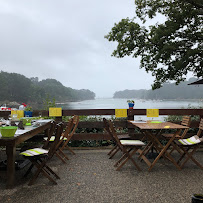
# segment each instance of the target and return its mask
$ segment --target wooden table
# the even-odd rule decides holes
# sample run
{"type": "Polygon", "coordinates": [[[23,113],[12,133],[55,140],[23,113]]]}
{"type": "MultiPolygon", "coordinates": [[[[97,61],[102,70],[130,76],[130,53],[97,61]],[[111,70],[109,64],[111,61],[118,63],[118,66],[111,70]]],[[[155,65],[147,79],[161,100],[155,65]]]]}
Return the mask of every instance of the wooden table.
{"type": "Polygon", "coordinates": [[[150,122],[144,122],[140,123],[135,121],[127,121],[132,124],[136,127],[140,129],[143,134],[147,136],[147,137],[151,142],[153,146],[159,153],[157,157],[155,159],[150,165],[148,170],[151,171],[151,170],[159,159],[163,156],[169,160],[175,165],[177,169],[181,170],[180,166],[177,163],[169,153],[167,153],[167,150],[168,148],[174,140],[177,134],[178,135],[182,129],[184,129],[188,128],[188,127],[173,123],[169,122],[154,123],[150,122]],[[172,137],[170,139],[165,146],[162,145],[158,138],[158,135],[160,135],[162,130],[166,130],[167,129],[175,129],[176,131],[172,137]],[[155,131],[156,131],[156,133],[152,132],[155,131]]]}
{"type": "Polygon", "coordinates": [[[24,130],[24,133],[22,130],[22,134],[14,134],[16,135],[12,138],[2,138],[0,134],[0,146],[4,146],[6,147],[7,163],[7,182],[6,184],[7,188],[12,188],[15,182],[15,162],[16,146],[21,143],[27,140],[40,133],[45,132],[46,136],[51,125],[51,120],[44,120],[44,122],[40,121],[40,126],[36,127],[30,127],[30,129],[28,130],[24,130]]]}

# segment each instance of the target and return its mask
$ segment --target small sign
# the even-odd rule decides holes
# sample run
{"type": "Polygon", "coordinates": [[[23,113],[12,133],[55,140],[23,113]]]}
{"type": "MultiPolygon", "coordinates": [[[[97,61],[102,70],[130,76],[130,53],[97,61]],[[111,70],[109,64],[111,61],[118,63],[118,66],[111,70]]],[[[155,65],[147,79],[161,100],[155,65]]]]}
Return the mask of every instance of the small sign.
{"type": "Polygon", "coordinates": [[[24,117],[24,111],[22,110],[11,110],[11,116],[13,117],[14,114],[17,114],[17,118],[19,119],[23,117],[24,117]]]}
{"type": "Polygon", "coordinates": [[[115,116],[118,117],[127,117],[127,109],[115,109],[115,116]]]}
{"type": "Polygon", "coordinates": [[[49,116],[52,117],[61,117],[62,115],[62,108],[58,107],[59,108],[49,108],[49,116]]]}
{"type": "Polygon", "coordinates": [[[147,109],[147,117],[159,117],[159,109],[147,109]]]}

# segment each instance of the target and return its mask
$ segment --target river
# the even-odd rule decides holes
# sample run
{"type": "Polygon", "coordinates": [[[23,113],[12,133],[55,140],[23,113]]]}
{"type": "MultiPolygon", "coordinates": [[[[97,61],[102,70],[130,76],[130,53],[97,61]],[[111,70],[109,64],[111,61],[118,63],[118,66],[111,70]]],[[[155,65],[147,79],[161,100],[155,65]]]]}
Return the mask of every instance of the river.
{"type": "MultiPolygon", "coordinates": [[[[94,100],[88,100],[77,102],[70,102],[58,104],[56,105],[65,109],[126,109],[128,108],[127,99],[123,99],[105,98],[98,98],[94,100]]],[[[159,109],[173,109],[184,108],[193,107],[198,108],[196,107],[202,106],[203,108],[203,102],[198,101],[181,100],[177,101],[163,100],[146,100],[132,99],[136,102],[135,103],[134,109],[154,109],[152,108],[159,109]]]]}
{"type": "MultiPolygon", "coordinates": [[[[62,109],[128,109],[127,99],[123,99],[105,98],[98,98],[94,100],[88,100],[77,102],[70,102],[61,104],[57,104],[58,107],[62,107],[62,109]]],[[[132,99],[136,102],[135,103],[134,109],[172,109],[187,108],[192,107],[196,108],[202,106],[203,108],[203,102],[197,101],[189,101],[183,100],[177,101],[173,101],[167,100],[169,101],[163,100],[146,100],[132,99]]],[[[146,120],[152,120],[156,118],[151,118],[144,116],[134,116],[135,121],[136,120],[141,120],[139,119],[146,120]]],[[[159,116],[158,120],[162,120],[163,121],[166,116],[159,116]]]]}

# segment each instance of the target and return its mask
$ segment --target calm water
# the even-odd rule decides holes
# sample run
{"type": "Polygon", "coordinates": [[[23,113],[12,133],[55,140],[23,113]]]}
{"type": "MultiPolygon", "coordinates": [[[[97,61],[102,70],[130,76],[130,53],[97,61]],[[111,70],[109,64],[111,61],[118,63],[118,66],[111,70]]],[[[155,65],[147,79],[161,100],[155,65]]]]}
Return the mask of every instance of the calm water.
{"type": "MultiPolygon", "coordinates": [[[[126,109],[128,108],[127,99],[119,99],[107,98],[104,98],[100,99],[90,100],[78,102],[70,102],[62,104],[58,104],[58,106],[62,107],[64,109],[126,109]]],[[[154,109],[152,108],[159,109],[168,109],[188,108],[189,106],[196,107],[203,106],[203,102],[197,101],[172,101],[148,100],[144,101],[142,100],[134,99],[135,103],[134,109],[154,109]]],[[[140,120],[138,119],[147,120],[151,120],[156,119],[161,120],[163,121],[166,116],[159,116],[159,118],[151,118],[144,116],[134,116],[134,120],[140,120]]],[[[109,116],[104,116],[107,117],[109,116]]]]}
{"type": "MultiPolygon", "coordinates": [[[[123,109],[128,108],[127,99],[122,99],[104,98],[97,98],[99,99],[76,102],[70,102],[56,105],[61,107],[64,109],[123,109]]],[[[143,109],[155,108],[162,109],[168,108],[170,109],[183,108],[188,108],[188,106],[192,106],[196,107],[203,106],[203,102],[197,101],[171,101],[151,100],[147,100],[145,101],[141,100],[135,99],[134,98],[135,104],[134,108],[143,109]]]]}

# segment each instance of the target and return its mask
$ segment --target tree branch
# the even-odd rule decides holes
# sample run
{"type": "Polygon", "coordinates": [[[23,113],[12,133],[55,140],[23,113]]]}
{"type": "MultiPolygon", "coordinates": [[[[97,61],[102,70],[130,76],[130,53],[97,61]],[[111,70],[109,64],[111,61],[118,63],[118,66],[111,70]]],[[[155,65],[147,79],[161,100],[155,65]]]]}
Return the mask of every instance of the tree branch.
{"type": "Polygon", "coordinates": [[[180,0],[183,2],[187,2],[191,4],[197,8],[199,8],[197,9],[203,8],[203,4],[201,3],[197,3],[196,1],[192,0],[180,0]]]}
{"type": "Polygon", "coordinates": [[[199,15],[203,15],[203,9],[201,9],[197,11],[198,16],[199,15]]]}

